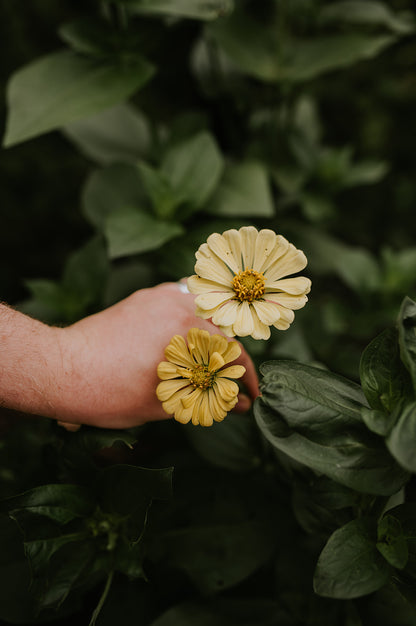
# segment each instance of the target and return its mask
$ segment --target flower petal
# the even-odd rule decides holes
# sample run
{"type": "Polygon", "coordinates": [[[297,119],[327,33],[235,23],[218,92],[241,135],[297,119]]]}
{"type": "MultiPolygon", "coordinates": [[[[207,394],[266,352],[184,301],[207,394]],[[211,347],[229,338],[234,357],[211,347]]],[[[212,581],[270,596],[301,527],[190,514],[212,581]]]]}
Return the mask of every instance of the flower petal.
{"type": "Polygon", "coordinates": [[[157,374],[159,378],[163,380],[168,380],[182,375],[178,370],[177,366],[171,362],[163,361],[158,364],[157,369],[157,374]]]}
{"type": "Polygon", "coordinates": [[[178,405],[178,406],[175,411],[174,415],[174,419],[179,422],[183,424],[187,424],[191,420],[192,414],[192,407],[187,409],[184,408],[183,405],[178,405]]]}
{"type": "Polygon", "coordinates": [[[208,361],[208,348],[210,340],[210,335],[208,331],[203,329],[195,328],[191,328],[188,332],[187,337],[188,345],[191,353],[197,363],[202,364],[206,364],[208,361]]]}
{"type": "Polygon", "coordinates": [[[255,270],[264,272],[286,253],[289,247],[289,243],[284,237],[280,235],[276,235],[275,244],[270,254],[267,255],[260,267],[256,266],[255,270]]]}
{"type": "Polygon", "coordinates": [[[253,331],[254,327],[253,319],[249,304],[246,300],[240,303],[240,304],[237,310],[237,314],[236,319],[233,325],[233,329],[236,335],[241,336],[246,336],[250,335],[253,331]]]}
{"type": "Polygon", "coordinates": [[[252,226],[248,226],[240,228],[240,233],[242,244],[242,253],[243,259],[244,269],[252,269],[253,267],[254,258],[256,241],[258,234],[258,232],[256,228],[252,226]]]}
{"type": "Polygon", "coordinates": [[[256,312],[260,321],[266,325],[270,325],[276,322],[280,318],[280,314],[279,307],[272,301],[269,302],[257,300],[259,301],[253,301],[252,305],[256,312]]]}
{"type": "Polygon", "coordinates": [[[213,233],[207,238],[207,243],[210,248],[233,272],[237,274],[240,270],[238,261],[234,257],[233,252],[227,240],[221,235],[217,233],[213,233]]]}
{"type": "Polygon", "coordinates": [[[242,241],[241,237],[240,232],[235,229],[230,229],[222,233],[224,238],[228,244],[238,267],[238,271],[242,271],[243,267],[242,258],[242,241]]]}
{"type": "Polygon", "coordinates": [[[210,412],[213,418],[217,422],[221,421],[226,417],[228,409],[228,404],[226,406],[227,408],[224,408],[218,398],[214,390],[215,389],[209,389],[208,397],[210,412]]]}
{"type": "Polygon", "coordinates": [[[241,348],[240,344],[236,341],[230,341],[232,342],[228,342],[228,346],[223,356],[225,363],[229,363],[233,361],[238,358],[241,354],[241,348]]]}
{"type": "Polygon", "coordinates": [[[189,291],[193,294],[199,295],[199,294],[215,292],[219,293],[223,293],[231,291],[234,292],[230,287],[226,287],[223,285],[219,285],[217,282],[200,277],[196,275],[193,275],[187,278],[187,284],[189,291]]]}
{"type": "Polygon", "coordinates": [[[217,352],[223,356],[226,351],[228,347],[228,342],[223,336],[218,334],[215,334],[210,337],[209,353],[217,352]]]}
{"type": "Polygon", "coordinates": [[[175,364],[186,367],[192,367],[194,364],[189,353],[189,351],[184,338],[180,335],[176,335],[171,339],[170,343],[165,350],[165,357],[170,361],[175,364]]]}
{"type": "Polygon", "coordinates": [[[208,367],[209,371],[216,371],[223,367],[225,363],[223,356],[221,356],[218,352],[214,352],[210,357],[208,367]]]}
{"type": "Polygon", "coordinates": [[[275,247],[277,237],[274,231],[267,229],[262,229],[258,234],[255,244],[255,251],[253,264],[253,268],[257,270],[257,271],[261,271],[261,269],[267,262],[267,260],[273,252],[275,247]]]}
{"type": "Polygon", "coordinates": [[[259,318],[257,314],[255,309],[253,308],[252,312],[254,325],[254,329],[251,336],[257,340],[268,340],[271,334],[269,325],[264,324],[259,318]]]}
{"type": "Polygon", "coordinates": [[[281,307],[280,311],[281,315],[280,319],[275,323],[273,325],[280,330],[284,330],[288,329],[290,325],[293,321],[295,316],[293,310],[287,309],[283,307],[281,307]]]}
{"type": "Polygon", "coordinates": [[[308,300],[307,295],[295,296],[283,293],[266,293],[265,295],[266,303],[273,303],[278,304],[286,308],[290,309],[297,310],[301,308],[305,305],[308,300]]]}
{"type": "Polygon", "coordinates": [[[212,322],[217,326],[227,326],[232,325],[235,321],[237,317],[238,311],[240,307],[240,302],[233,300],[227,302],[221,306],[216,310],[212,316],[212,322]]]}
{"type": "Polygon", "coordinates": [[[310,279],[302,276],[298,277],[291,278],[273,281],[266,280],[266,297],[269,289],[272,291],[282,291],[292,295],[297,295],[306,294],[310,292],[311,287],[311,283],[310,279]]]}
{"type": "Polygon", "coordinates": [[[156,394],[159,400],[163,402],[167,400],[172,396],[179,390],[189,385],[189,380],[181,378],[182,379],[165,380],[159,383],[156,389],[156,394]]]}
{"type": "Polygon", "coordinates": [[[285,276],[296,273],[305,268],[307,264],[307,260],[303,251],[297,249],[290,243],[288,249],[285,254],[268,268],[265,272],[266,285],[285,276]]]}
{"type": "Polygon", "coordinates": [[[203,243],[195,255],[197,259],[195,266],[195,273],[202,278],[216,282],[220,285],[224,285],[230,287],[232,284],[233,274],[229,269],[210,249],[206,243],[203,243]]]}
{"type": "Polygon", "coordinates": [[[221,398],[227,402],[233,402],[234,398],[237,402],[237,397],[239,390],[237,383],[233,381],[226,378],[217,378],[214,385],[217,389],[216,392],[221,398]]]}
{"type": "Polygon", "coordinates": [[[184,396],[181,400],[182,406],[185,408],[190,408],[194,406],[195,402],[199,400],[200,396],[205,392],[199,388],[195,388],[194,390],[193,388],[191,393],[185,397],[184,396]]]}
{"type": "Polygon", "coordinates": [[[242,377],[245,373],[246,372],[246,368],[244,366],[240,365],[232,365],[218,372],[218,377],[225,378],[238,378],[242,377]]]}
{"type": "Polygon", "coordinates": [[[209,396],[211,399],[211,393],[213,393],[215,397],[215,401],[217,405],[220,409],[226,413],[234,407],[238,400],[237,396],[233,397],[232,399],[227,401],[221,396],[221,392],[217,385],[213,385],[215,386],[209,390],[209,396]]]}
{"type": "Polygon", "coordinates": [[[195,304],[203,310],[210,310],[217,307],[231,299],[235,297],[235,293],[230,291],[225,293],[212,292],[199,295],[195,298],[195,304]]]}
{"type": "Polygon", "coordinates": [[[212,426],[213,422],[213,417],[211,413],[209,399],[209,394],[205,393],[202,397],[200,402],[199,413],[199,422],[201,426],[206,427],[212,426]]]}
{"type": "Polygon", "coordinates": [[[182,406],[181,401],[186,397],[192,393],[193,389],[194,388],[190,385],[179,390],[172,396],[169,399],[162,403],[163,408],[168,414],[173,415],[179,406],[182,406]]]}

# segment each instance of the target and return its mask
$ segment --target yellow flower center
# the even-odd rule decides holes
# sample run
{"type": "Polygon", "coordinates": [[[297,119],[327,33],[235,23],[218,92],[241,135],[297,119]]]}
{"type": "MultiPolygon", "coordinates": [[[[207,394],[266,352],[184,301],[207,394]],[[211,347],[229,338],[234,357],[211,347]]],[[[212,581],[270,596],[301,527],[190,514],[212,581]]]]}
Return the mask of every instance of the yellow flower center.
{"type": "Polygon", "coordinates": [[[252,269],[248,269],[239,272],[239,273],[233,277],[232,285],[237,297],[241,302],[244,301],[252,302],[255,300],[259,299],[264,295],[265,289],[265,280],[262,272],[258,272],[252,269]]]}
{"type": "Polygon", "coordinates": [[[194,368],[191,378],[190,376],[190,382],[194,388],[205,389],[212,386],[214,382],[215,378],[215,372],[209,371],[208,366],[204,365],[199,365],[194,368]]]}

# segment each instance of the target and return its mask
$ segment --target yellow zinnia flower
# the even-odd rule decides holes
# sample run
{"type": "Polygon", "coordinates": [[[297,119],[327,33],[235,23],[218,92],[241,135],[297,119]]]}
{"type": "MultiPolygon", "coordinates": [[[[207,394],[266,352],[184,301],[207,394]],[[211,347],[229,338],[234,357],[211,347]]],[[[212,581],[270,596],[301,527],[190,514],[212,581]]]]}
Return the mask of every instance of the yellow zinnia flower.
{"type": "Polygon", "coordinates": [[[251,336],[256,339],[269,339],[271,325],[281,330],[288,329],[294,318],[294,310],[302,308],[308,300],[306,294],[310,292],[311,282],[307,277],[284,278],[300,271],[308,264],[305,254],[281,236],[268,229],[258,231],[255,227],[249,226],[225,231],[222,235],[217,233],[211,234],[205,243],[201,245],[196,253],[195,275],[188,278],[188,288],[191,293],[196,294],[196,314],[205,319],[212,318],[212,322],[228,336],[251,336]]]}
{"type": "Polygon", "coordinates": [[[156,394],[166,412],[182,423],[187,423],[191,420],[194,425],[211,426],[214,421],[222,421],[226,415],[236,404],[239,387],[231,378],[240,378],[246,372],[242,365],[234,365],[221,369],[225,365],[235,360],[241,353],[241,349],[236,341],[229,342],[226,338],[218,334],[210,335],[209,331],[193,328],[187,333],[187,343],[181,335],[175,335],[165,350],[166,361],[161,362],[156,370],[161,381],[157,387],[156,394]]]}

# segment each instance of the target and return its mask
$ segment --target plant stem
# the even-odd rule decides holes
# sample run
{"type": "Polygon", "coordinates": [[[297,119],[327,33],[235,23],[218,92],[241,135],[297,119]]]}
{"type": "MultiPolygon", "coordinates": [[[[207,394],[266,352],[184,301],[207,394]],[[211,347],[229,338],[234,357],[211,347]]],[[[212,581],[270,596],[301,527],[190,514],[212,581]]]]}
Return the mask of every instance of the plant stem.
{"type": "Polygon", "coordinates": [[[90,621],[89,626],[96,626],[96,621],[98,617],[107,598],[112,582],[114,574],[114,569],[109,574],[107,578],[105,586],[98,603],[94,611],[90,621]]]}

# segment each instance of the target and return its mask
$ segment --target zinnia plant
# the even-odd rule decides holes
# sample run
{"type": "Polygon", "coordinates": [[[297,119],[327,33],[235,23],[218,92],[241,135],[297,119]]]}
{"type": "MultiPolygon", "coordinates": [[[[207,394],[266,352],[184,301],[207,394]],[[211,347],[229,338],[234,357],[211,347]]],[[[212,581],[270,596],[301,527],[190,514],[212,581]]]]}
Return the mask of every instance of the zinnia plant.
{"type": "Polygon", "coordinates": [[[214,421],[222,421],[227,414],[236,404],[239,387],[233,379],[242,377],[246,369],[241,365],[232,365],[224,368],[225,365],[235,360],[241,353],[241,349],[236,341],[229,342],[225,337],[217,334],[212,335],[207,331],[192,327],[187,335],[187,343],[181,335],[175,335],[165,350],[166,361],[160,363],[157,370],[159,378],[162,379],[156,390],[157,396],[166,412],[182,423],[187,423],[192,420],[193,425],[211,426],[214,421]]]}
{"type": "Polygon", "coordinates": [[[221,234],[212,233],[196,252],[195,274],[188,279],[188,287],[191,293],[196,294],[196,314],[205,319],[212,318],[212,322],[228,336],[251,336],[255,339],[269,339],[271,325],[282,331],[289,327],[294,318],[294,310],[304,307],[312,282],[304,276],[287,278],[305,268],[307,261],[305,254],[281,236],[268,229],[258,231],[253,225],[238,229],[228,230],[221,234]]]}

